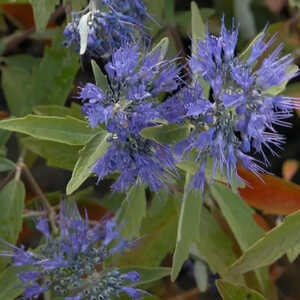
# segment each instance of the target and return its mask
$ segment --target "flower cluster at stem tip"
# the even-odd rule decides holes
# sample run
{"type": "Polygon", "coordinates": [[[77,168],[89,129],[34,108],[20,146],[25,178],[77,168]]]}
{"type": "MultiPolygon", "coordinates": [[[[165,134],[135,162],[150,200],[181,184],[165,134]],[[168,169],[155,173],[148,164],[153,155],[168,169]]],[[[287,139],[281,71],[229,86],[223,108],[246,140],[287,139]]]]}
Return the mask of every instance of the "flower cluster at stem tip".
{"type": "Polygon", "coordinates": [[[135,271],[122,273],[120,269],[114,267],[104,270],[104,264],[109,258],[118,253],[122,253],[136,244],[137,240],[126,240],[120,236],[119,228],[113,219],[104,218],[95,227],[90,228],[88,216],[82,219],[75,203],[61,202],[61,208],[59,216],[59,236],[51,236],[47,219],[42,218],[38,220],[36,228],[45,236],[45,243],[33,252],[27,251],[22,247],[16,247],[5,242],[8,250],[0,252],[0,256],[11,257],[13,265],[24,270],[17,273],[24,289],[24,299],[37,299],[39,295],[49,290],[53,291],[56,295],[61,296],[66,300],[108,300],[125,292],[131,299],[139,299],[146,292],[133,286],[140,281],[140,275],[135,271]]]}
{"type": "Polygon", "coordinates": [[[116,0],[91,0],[89,6],[84,10],[80,12],[72,12],[72,21],[66,27],[64,31],[65,41],[65,46],[75,45],[76,49],[76,52],[79,52],[80,46],[80,24],[81,20],[86,20],[88,27],[88,34],[87,49],[86,53],[91,57],[98,57],[109,58],[113,50],[119,48],[125,43],[129,43],[134,41],[137,39],[147,39],[147,36],[144,24],[146,20],[150,18],[148,14],[145,6],[142,0],[124,0],[120,1],[116,0]],[[83,19],[83,16],[87,16],[87,20],[83,19]]]}
{"type": "Polygon", "coordinates": [[[119,170],[120,175],[112,187],[116,190],[127,190],[130,185],[138,182],[149,185],[151,190],[158,191],[164,184],[164,179],[167,179],[168,175],[174,173],[175,163],[170,147],[161,145],[149,139],[144,138],[139,134],[143,128],[150,127],[157,124],[157,120],[161,119],[158,97],[161,93],[171,92],[177,89],[179,85],[178,67],[171,61],[162,59],[162,51],[161,47],[149,53],[142,51],[137,44],[123,47],[113,52],[111,61],[105,65],[110,85],[105,91],[93,84],[87,83],[81,90],[80,97],[83,101],[82,112],[86,115],[91,127],[95,128],[102,123],[106,125],[106,129],[112,135],[109,139],[111,144],[107,151],[93,166],[92,171],[98,175],[98,180],[119,170]]]}
{"type": "Polygon", "coordinates": [[[285,120],[292,116],[294,108],[300,108],[299,99],[284,96],[274,92],[289,80],[299,75],[297,66],[293,65],[293,59],[290,54],[279,57],[283,47],[282,43],[270,53],[266,55],[266,51],[275,41],[275,36],[267,38],[266,28],[251,46],[248,55],[236,55],[236,46],[238,38],[238,29],[233,26],[232,30],[228,30],[225,26],[223,17],[220,35],[216,36],[207,32],[204,39],[197,43],[197,50],[189,60],[189,65],[195,76],[192,84],[186,87],[162,104],[161,111],[169,123],[191,122],[193,130],[189,137],[174,146],[174,152],[181,157],[195,160],[199,167],[193,178],[192,184],[194,188],[203,190],[206,181],[205,170],[210,167],[211,179],[212,182],[219,173],[226,178],[227,183],[242,182],[237,173],[238,160],[242,163],[243,167],[257,174],[265,170],[261,165],[269,166],[269,162],[265,153],[266,149],[276,156],[276,148],[280,149],[284,139],[276,130],[274,125],[289,126],[290,124],[285,120]],[[211,99],[204,97],[199,76],[210,86],[212,93],[211,99]],[[250,155],[253,150],[263,158],[261,162],[250,155]]]}
{"type": "Polygon", "coordinates": [[[92,169],[98,176],[99,180],[111,173],[119,171],[120,175],[113,188],[117,190],[125,190],[138,179],[141,183],[148,184],[152,190],[157,191],[161,188],[170,173],[174,174],[176,162],[182,159],[195,159],[198,169],[192,180],[192,187],[203,191],[205,182],[210,179],[205,176],[206,169],[210,167],[211,181],[218,175],[224,176],[229,184],[243,180],[237,175],[237,165],[240,160],[245,168],[257,174],[264,171],[263,165],[270,166],[265,152],[266,148],[276,155],[276,148],[281,148],[284,138],[276,132],[274,125],[290,126],[286,119],[292,116],[293,109],[300,107],[299,100],[276,93],[276,89],[299,74],[290,54],[280,57],[283,45],[281,44],[266,56],[267,49],[275,42],[275,36],[268,38],[265,29],[251,46],[247,55],[236,55],[236,47],[238,36],[238,28],[226,29],[223,17],[220,35],[216,36],[208,32],[202,40],[192,42],[197,44],[197,50],[188,61],[194,77],[192,82],[177,91],[181,82],[174,61],[160,60],[160,49],[148,54],[142,54],[137,44],[126,45],[113,52],[111,62],[106,64],[105,69],[110,81],[110,89],[104,91],[89,82],[81,91],[80,97],[85,101],[82,110],[87,116],[91,126],[95,127],[100,123],[105,123],[108,131],[112,133],[111,145],[103,157],[99,159],[92,169]],[[143,138],[140,133],[143,128],[154,126],[157,120],[165,120],[169,123],[190,123],[193,129],[190,135],[174,146],[163,146],[151,140],[143,138]],[[210,98],[203,95],[202,87],[199,76],[210,86],[212,92],[210,98]],[[157,99],[161,92],[173,92],[173,95],[160,104],[157,99]],[[262,162],[250,155],[252,150],[262,155],[262,162]]]}

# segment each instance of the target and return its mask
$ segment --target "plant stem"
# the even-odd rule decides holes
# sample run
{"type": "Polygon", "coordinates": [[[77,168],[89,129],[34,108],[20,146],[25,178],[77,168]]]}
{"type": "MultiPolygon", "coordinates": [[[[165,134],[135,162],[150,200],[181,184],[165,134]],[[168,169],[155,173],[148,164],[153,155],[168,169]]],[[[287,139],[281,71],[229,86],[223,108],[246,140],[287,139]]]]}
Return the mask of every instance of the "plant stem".
{"type": "Polygon", "coordinates": [[[22,170],[24,175],[25,175],[34,191],[35,191],[37,195],[42,201],[43,202],[47,209],[50,222],[52,228],[55,234],[56,232],[57,234],[58,230],[55,220],[56,218],[56,214],[55,210],[48,201],[48,200],[43,193],[39,185],[31,173],[29,169],[26,165],[27,164],[22,163],[22,170]]]}

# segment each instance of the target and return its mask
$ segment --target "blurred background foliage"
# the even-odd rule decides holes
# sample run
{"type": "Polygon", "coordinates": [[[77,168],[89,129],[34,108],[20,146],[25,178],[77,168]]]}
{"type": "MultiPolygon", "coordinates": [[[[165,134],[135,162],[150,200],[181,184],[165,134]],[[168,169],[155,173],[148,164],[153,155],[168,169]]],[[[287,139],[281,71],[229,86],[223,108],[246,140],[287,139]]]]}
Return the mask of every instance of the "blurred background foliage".
{"type": "MultiPolygon", "coordinates": [[[[71,0],[63,2],[59,0],[6,1],[0,0],[0,58],[1,78],[0,101],[0,119],[16,116],[20,117],[32,112],[37,115],[71,116],[77,120],[82,120],[77,94],[80,86],[93,79],[89,58],[84,56],[79,61],[78,56],[63,46],[62,30],[71,10],[79,10],[87,4],[85,0],[71,0]]],[[[238,47],[241,51],[268,23],[268,30],[271,35],[277,32],[279,42],[285,42],[285,51],[290,52],[294,55],[296,64],[300,65],[300,0],[196,0],[202,17],[212,32],[218,32],[220,27],[220,17],[224,14],[230,27],[233,17],[240,27],[240,37],[238,47]]],[[[252,217],[262,230],[266,231],[282,221],[283,216],[300,209],[300,111],[290,120],[294,128],[279,129],[287,138],[284,150],[280,152],[280,157],[270,157],[272,173],[277,176],[263,175],[264,184],[247,172],[241,169],[239,174],[256,187],[240,189],[242,198],[257,211],[252,217]]],[[[65,188],[78,157],[80,143],[69,145],[56,142],[40,140],[20,134],[13,134],[0,130],[0,163],[1,189],[2,197],[10,195],[11,186],[5,185],[11,178],[11,171],[20,157],[22,148],[27,150],[22,157],[30,173],[38,182],[39,187],[54,206],[64,195],[65,188]]],[[[131,262],[155,265],[170,266],[172,257],[168,253],[173,250],[177,223],[176,212],[178,208],[170,198],[162,203],[147,193],[147,200],[152,200],[151,210],[141,229],[146,236],[142,246],[154,249],[150,256],[139,250],[122,258],[124,265],[131,262]]],[[[191,19],[190,0],[145,0],[156,25],[150,27],[154,43],[166,36],[170,38],[169,57],[183,57],[191,53],[191,19]]],[[[169,279],[163,279],[153,286],[154,293],[162,299],[221,299],[215,284],[216,277],[205,262],[197,258],[197,250],[185,264],[178,279],[172,284],[169,279]]],[[[270,276],[276,287],[277,292],[271,291],[268,299],[296,300],[300,298],[300,269],[299,248],[294,251],[289,257],[285,256],[270,267],[270,276]]],[[[116,211],[125,195],[109,193],[110,178],[96,186],[96,179],[92,177],[85,182],[80,191],[70,196],[87,208],[91,219],[97,220],[109,210],[116,211]]],[[[215,226],[206,229],[220,239],[229,239],[237,250],[229,260],[234,261],[240,253],[238,242],[234,238],[230,227],[222,216],[215,215],[219,223],[207,223],[215,226]]],[[[33,247],[39,237],[31,220],[24,217],[23,228],[17,241],[33,247]]],[[[30,208],[39,191],[32,182],[32,177],[22,175],[25,186],[26,207],[30,208]]],[[[300,79],[296,78],[287,86],[286,95],[300,98],[300,79]]],[[[11,298],[17,292],[9,285],[0,298],[9,294],[11,298]]],[[[231,299],[262,299],[253,294],[250,298],[241,290],[241,297],[231,299]]],[[[219,289],[225,293],[230,287],[223,282],[219,289]]],[[[255,280],[254,275],[250,271],[248,281],[255,280]]],[[[208,213],[203,222],[211,218],[208,213]]],[[[18,186],[14,189],[23,190],[23,186],[18,186]]],[[[13,276],[9,273],[0,276],[13,276]]],[[[0,294],[3,287],[0,282],[0,294]]]]}

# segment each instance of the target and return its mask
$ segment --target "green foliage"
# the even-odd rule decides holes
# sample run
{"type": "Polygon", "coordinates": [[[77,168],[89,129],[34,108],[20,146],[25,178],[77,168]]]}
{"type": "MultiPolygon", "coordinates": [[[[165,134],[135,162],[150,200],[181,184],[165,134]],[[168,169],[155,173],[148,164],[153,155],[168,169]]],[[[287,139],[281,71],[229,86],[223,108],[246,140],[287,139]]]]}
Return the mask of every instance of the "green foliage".
{"type": "Polygon", "coordinates": [[[0,172],[10,171],[11,170],[15,168],[15,163],[14,163],[10,160],[3,157],[0,157],[0,172]]]}
{"type": "Polygon", "coordinates": [[[131,187],[127,195],[126,199],[124,199],[120,208],[117,215],[117,221],[119,224],[123,224],[121,232],[124,237],[127,237],[133,234],[137,234],[140,228],[142,220],[146,215],[146,202],[145,187],[141,184],[131,187]]]}
{"type": "Polygon", "coordinates": [[[254,270],[260,267],[269,265],[271,264],[283,255],[290,249],[294,247],[300,243],[299,235],[300,221],[300,211],[290,215],[285,219],[283,223],[263,235],[259,240],[249,247],[239,259],[230,267],[229,272],[232,273],[244,273],[249,271],[254,270]]]}
{"type": "Polygon", "coordinates": [[[68,195],[72,194],[75,190],[79,188],[82,183],[88,178],[91,173],[91,168],[94,164],[105,152],[109,145],[107,138],[111,135],[105,131],[101,131],[91,139],[85,147],[81,150],[79,154],[79,158],[77,161],[72,174],[72,177],[67,186],[66,193],[68,195]]]}
{"type": "Polygon", "coordinates": [[[101,89],[106,90],[108,86],[107,78],[106,75],[104,75],[100,68],[94,60],[91,61],[94,76],[96,85],[101,88],[101,89]]]}
{"type": "Polygon", "coordinates": [[[17,276],[17,272],[20,272],[20,267],[10,267],[0,273],[0,299],[7,300],[13,300],[15,299],[23,293],[23,289],[21,286],[21,282],[18,278],[17,276]]]}
{"type": "Polygon", "coordinates": [[[204,259],[208,263],[213,272],[218,273],[222,275],[227,272],[228,266],[232,264],[238,257],[234,250],[234,242],[227,233],[226,234],[217,221],[204,206],[202,209],[200,221],[200,232],[196,244],[197,248],[197,252],[203,260],[204,259]]]}
{"type": "Polygon", "coordinates": [[[41,140],[31,137],[21,138],[21,143],[25,148],[42,157],[47,160],[47,165],[54,167],[67,169],[72,171],[78,159],[79,155],[80,146],[74,146],[66,144],[54,142],[53,141],[41,140]]]}
{"type": "MultiPolygon", "coordinates": [[[[197,2],[192,1],[191,3],[192,25],[192,52],[193,54],[197,54],[197,46],[199,43],[199,41],[205,38],[206,30],[204,23],[201,16],[200,11],[196,3],[197,2]]],[[[196,79],[200,80],[202,87],[203,91],[203,95],[206,99],[208,97],[210,88],[207,82],[206,82],[200,77],[198,73],[194,73],[193,76],[196,79]]]]}
{"type": "Polygon", "coordinates": [[[219,291],[222,296],[223,300],[240,300],[244,299],[255,300],[267,300],[261,294],[254,290],[248,288],[244,286],[233,284],[229,282],[222,280],[217,280],[216,284],[219,291]]]}
{"type": "MultiPolygon", "coordinates": [[[[25,191],[24,184],[20,180],[14,179],[7,184],[0,192],[0,212],[1,210],[0,219],[0,238],[10,243],[15,244],[17,240],[19,233],[22,228],[22,214],[24,209],[25,191]]],[[[1,255],[0,263],[1,269],[7,261],[1,255]]]]}
{"type": "Polygon", "coordinates": [[[151,127],[145,128],[141,131],[141,135],[146,138],[153,140],[160,144],[166,145],[178,142],[185,138],[189,136],[191,126],[188,124],[182,125],[180,126],[176,124],[171,124],[167,125],[159,125],[151,127]]]}
{"type": "Polygon", "coordinates": [[[151,209],[148,211],[147,216],[143,219],[140,234],[143,237],[140,242],[138,248],[132,250],[120,259],[120,264],[125,266],[136,265],[153,267],[160,265],[165,256],[173,250],[175,246],[176,236],[176,230],[178,223],[178,205],[177,200],[170,196],[163,198],[156,197],[151,209]]]}
{"type": "MultiPolygon", "coordinates": [[[[224,185],[219,183],[216,183],[211,186],[211,191],[214,198],[217,202],[220,208],[242,251],[244,252],[264,234],[264,231],[258,226],[253,218],[254,211],[236,194],[232,192],[229,188],[224,185]]],[[[256,275],[259,282],[263,291],[267,292],[269,283],[267,282],[268,274],[266,269],[262,269],[260,270],[256,270],[256,275]]]]}
{"type": "Polygon", "coordinates": [[[79,67],[78,58],[75,54],[66,49],[63,45],[63,37],[61,31],[57,31],[55,39],[50,48],[46,48],[44,56],[42,60],[33,58],[29,56],[23,56],[22,59],[19,59],[22,64],[16,64],[13,62],[2,68],[2,84],[5,96],[12,114],[18,116],[23,116],[32,112],[32,107],[42,104],[54,104],[63,105],[72,87],[73,81],[79,67]]]}
{"type": "Polygon", "coordinates": [[[23,118],[11,119],[0,121],[0,128],[21,133],[24,133],[38,139],[62,143],[70,145],[84,145],[98,132],[88,127],[86,122],[73,118],[68,116],[64,118],[62,117],[55,117],[41,116],[29,115],[23,118]]]}
{"type": "Polygon", "coordinates": [[[34,16],[36,27],[38,31],[42,31],[46,29],[46,26],[52,13],[54,13],[55,7],[55,6],[59,4],[61,2],[58,0],[30,0],[30,4],[31,3],[33,8],[34,16]]]}
{"type": "Polygon", "coordinates": [[[178,227],[177,232],[177,238],[175,252],[173,258],[172,270],[171,275],[171,279],[174,281],[177,277],[184,262],[188,257],[190,250],[191,244],[198,240],[200,232],[200,220],[201,210],[203,203],[201,192],[190,188],[191,176],[188,172],[186,176],[185,191],[181,208],[178,227]]]}
{"type": "Polygon", "coordinates": [[[160,61],[161,61],[166,57],[170,41],[169,42],[169,38],[165,37],[161,39],[160,42],[155,45],[149,54],[150,55],[154,54],[159,48],[161,53],[159,60],[160,61]]]}
{"type": "Polygon", "coordinates": [[[217,202],[220,207],[221,211],[235,236],[240,247],[244,251],[262,236],[264,232],[261,228],[257,225],[252,216],[254,212],[238,195],[229,190],[229,188],[224,185],[219,183],[216,183],[211,186],[211,191],[214,198],[217,202]],[[247,223],[247,226],[243,225],[247,223]]]}
{"type": "Polygon", "coordinates": [[[59,105],[41,105],[33,107],[33,112],[38,115],[47,116],[51,116],[64,117],[68,116],[82,120],[86,120],[84,116],[81,112],[80,106],[77,104],[73,103],[71,107],[67,107],[59,105]]]}

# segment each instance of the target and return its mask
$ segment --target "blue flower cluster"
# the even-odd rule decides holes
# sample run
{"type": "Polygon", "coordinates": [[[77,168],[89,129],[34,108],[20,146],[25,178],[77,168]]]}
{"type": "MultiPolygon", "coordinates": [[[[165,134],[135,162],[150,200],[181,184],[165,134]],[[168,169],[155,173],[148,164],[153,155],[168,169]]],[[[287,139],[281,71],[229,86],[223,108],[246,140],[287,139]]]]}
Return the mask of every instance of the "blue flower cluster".
{"type": "Polygon", "coordinates": [[[120,1],[114,0],[91,0],[89,5],[83,12],[72,12],[72,21],[65,27],[64,34],[66,38],[65,42],[65,46],[70,47],[73,43],[76,47],[76,51],[79,52],[80,46],[80,31],[79,29],[80,21],[83,16],[87,16],[88,35],[87,48],[86,53],[92,57],[110,57],[113,49],[117,49],[127,43],[135,41],[139,37],[146,36],[144,23],[148,16],[146,8],[142,0],[124,0],[120,1]]]}
{"type": "Polygon", "coordinates": [[[80,98],[84,100],[82,111],[86,115],[91,127],[95,128],[99,124],[104,123],[107,129],[112,135],[110,139],[111,145],[103,156],[97,161],[92,170],[98,175],[99,180],[109,174],[119,171],[120,175],[112,188],[116,190],[126,190],[131,184],[135,184],[137,180],[141,183],[148,184],[153,191],[159,190],[164,184],[164,180],[175,168],[174,159],[169,147],[161,145],[151,140],[143,138],[140,133],[143,128],[150,127],[157,124],[157,120],[161,118],[157,97],[162,93],[176,90],[179,84],[178,75],[179,71],[174,62],[161,59],[162,52],[161,47],[150,53],[142,53],[137,45],[128,45],[113,52],[111,62],[106,64],[105,69],[108,75],[110,87],[105,91],[90,82],[81,89],[80,98]]]}
{"type": "Polygon", "coordinates": [[[238,160],[246,168],[257,174],[263,170],[258,161],[251,156],[251,150],[261,154],[263,159],[262,163],[268,167],[269,163],[265,152],[265,148],[276,154],[274,147],[280,148],[284,138],[276,132],[274,125],[289,126],[285,119],[292,117],[293,109],[300,107],[299,101],[274,93],[274,88],[278,87],[299,74],[292,65],[293,59],[290,54],[280,57],[282,44],[264,58],[261,58],[274,41],[274,36],[267,41],[265,29],[251,47],[248,57],[239,56],[235,55],[238,36],[238,27],[229,30],[225,27],[223,18],[220,36],[215,36],[207,32],[206,37],[198,43],[197,52],[193,54],[189,62],[190,68],[196,76],[200,76],[210,85],[212,92],[212,99],[204,99],[200,82],[196,79],[191,86],[187,87],[162,105],[162,110],[167,109],[164,115],[169,122],[189,121],[194,129],[190,136],[175,146],[175,153],[182,155],[191,155],[199,163],[199,168],[193,179],[193,187],[203,190],[206,180],[205,171],[210,161],[211,175],[211,180],[214,180],[218,172],[225,175],[228,183],[233,183],[235,179],[242,180],[238,177],[237,170],[238,160]]]}
{"type": "Polygon", "coordinates": [[[80,215],[76,205],[62,202],[59,218],[60,235],[56,237],[51,236],[47,219],[38,219],[37,228],[46,237],[46,242],[34,252],[27,251],[22,247],[16,247],[10,244],[5,244],[9,247],[8,251],[0,253],[1,256],[11,257],[13,265],[17,267],[26,267],[26,271],[21,271],[18,275],[25,289],[24,294],[25,299],[37,298],[46,291],[51,290],[57,295],[63,296],[65,300],[79,300],[83,299],[94,300],[108,300],[115,296],[119,296],[123,293],[134,299],[139,299],[145,291],[136,288],[132,285],[140,281],[140,275],[134,271],[123,273],[117,268],[103,269],[104,263],[111,256],[135,245],[135,240],[128,241],[121,237],[117,226],[112,219],[103,220],[90,229],[89,222],[87,215],[84,220],[80,215]]]}

